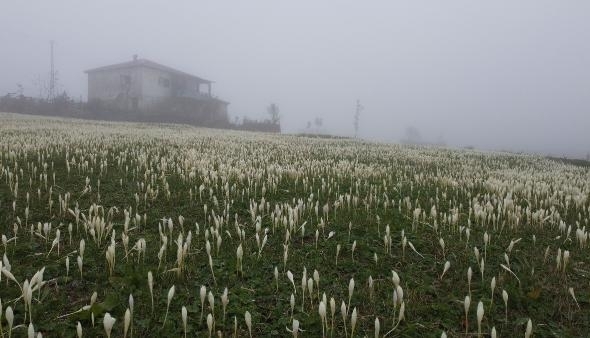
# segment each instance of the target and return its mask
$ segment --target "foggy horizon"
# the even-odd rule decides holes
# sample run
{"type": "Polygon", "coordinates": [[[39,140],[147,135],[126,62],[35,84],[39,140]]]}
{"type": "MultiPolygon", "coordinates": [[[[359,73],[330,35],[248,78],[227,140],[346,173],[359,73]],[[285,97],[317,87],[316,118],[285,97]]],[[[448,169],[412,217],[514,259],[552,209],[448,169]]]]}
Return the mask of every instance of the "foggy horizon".
{"type": "Polygon", "coordinates": [[[479,149],[520,151],[583,158],[590,152],[590,3],[583,1],[558,2],[525,0],[517,2],[503,1],[484,3],[449,1],[444,3],[327,1],[323,2],[175,2],[173,6],[163,2],[137,1],[123,3],[112,1],[81,3],[74,1],[5,3],[0,14],[0,42],[4,48],[0,64],[0,96],[15,92],[21,83],[26,96],[38,96],[37,79],[47,80],[49,72],[49,42],[55,39],[55,63],[60,91],[66,91],[71,98],[86,100],[88,69],[129,61],[135,55],[213,81],[213,95],[230,102],[229,117],[267,118],[266,107],[275,102],[280,108],[282,130],[286,133],[302,132],[317,116],[324,121],[321,130],[334,135],[354,136],[353,121],[357,98],[364,108],[360,116],[359,137],[375,141],[400,142],[409,127],[417,128],[424,143],[442,141],[453,147],[473,146],[479,149]]]}

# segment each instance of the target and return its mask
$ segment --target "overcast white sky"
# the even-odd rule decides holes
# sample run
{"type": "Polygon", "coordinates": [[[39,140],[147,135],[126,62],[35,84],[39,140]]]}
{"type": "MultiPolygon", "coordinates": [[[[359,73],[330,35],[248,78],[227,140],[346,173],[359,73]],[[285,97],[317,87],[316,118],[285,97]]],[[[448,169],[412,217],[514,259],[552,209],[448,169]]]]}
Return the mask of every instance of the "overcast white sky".
{"type": "Polygon", "coordinates": [[[87,89],[86,69],[130,60],[133,54],[215,81],[213,93],[230,102],[230,114],[234,116],[264,117],[266,106],[273,101],[279,105],[285,132],[302,131],[307,121],[322,116],[327,132],[352,136],[356,98],[365,106],[360,119],[360,136],[389,142],[400,140],[408,126],[415,126],[426,140],[434,141],[441,136],[449,145],[530,151],[584,157],[590,150],[590,1],[499,0],[489,1],[277,1],[19,1],[3,1],[0,12],[0,95],[16,91],[16,83],[22,83],[28,96],[38,94],[33,81],[39,76],[47,78],[49,70],[49,40],[56,40],[55,55],[61,86],[72,96],[85,98],[87,89]]]}

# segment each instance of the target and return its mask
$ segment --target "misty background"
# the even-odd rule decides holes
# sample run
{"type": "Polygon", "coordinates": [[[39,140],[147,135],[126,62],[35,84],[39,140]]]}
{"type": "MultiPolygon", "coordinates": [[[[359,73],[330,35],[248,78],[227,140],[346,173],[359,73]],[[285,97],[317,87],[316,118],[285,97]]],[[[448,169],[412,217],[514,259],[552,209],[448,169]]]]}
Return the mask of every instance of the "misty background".
{"type": "Polygon", "coordinates": [[[49,75],[49,40],[55,40],[55,60],[59,87],[75,99],[85,100],[87,93],[87,69],[131,60],[133,54],[215,81],[212,93],[230,102],[229,116],[263,118],[270,103],[279,104],[283,132],[303,132],[308,122],[321,117],[324,132],[347,136],[354,135],[353,121],[358,98],[364,107],[360,115],[359,136],[373,140],[398,142],[407,137],[408,131],[417,131],[423,142],[443,142],[451,146],[470,146],[486,149],[538,152],[558,156],[585,157],[590,149],[590,1],[557,1],[526,0],[477,2],[473,1],[271,1],[34,1],[3,2],[0,12],[0,95],[17,92],[17,84],[22,84],[26,96],[38,96],[40,79],[46,81],[49,75]]]}

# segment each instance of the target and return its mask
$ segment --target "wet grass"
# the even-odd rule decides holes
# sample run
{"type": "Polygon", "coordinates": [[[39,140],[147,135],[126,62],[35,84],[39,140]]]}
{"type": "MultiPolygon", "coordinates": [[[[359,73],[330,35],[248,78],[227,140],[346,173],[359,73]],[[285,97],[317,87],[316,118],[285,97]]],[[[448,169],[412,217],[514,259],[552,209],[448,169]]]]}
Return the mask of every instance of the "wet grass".
{"type": "MultiPolygon", "coordinates": [[[[206,191],[200,200],[196,188],[205,181],[201,176],[189,185],[172,170],[166,173],[171,195],[167,198],[161,181],[155,182],[161,193],[156,200],[136,204],[137,181],[144,181],[143,173],[117,165],[116,157],[126,144],[101,157],[108,160],[108,172],[99,176],[96,164],[93,173],[72,169],[68,174],[64,161],[65,151],[58,148],[46,154],[46,161],[53,163],[47,187],[25,169],[16,203],[16,213],[12,209],[14,198],[3,176],[0,185],[0,231],[11,238],[14,224],[20,222],[16,244],[10,242],[6,249],[15,277],[22,282],[44,266],[46,283],[33,302],[33,324],[47,337],[72,337],[78,320],[83,324],[85,336],[104,336],[101,319],[107,311],[117,319],[112,336],[122,336],[124,315],[130,293],[135,301],[133,327],[134,337],[163,336],[177,337],[182,335],[181,306],[187,306],[189,336],[207,336],[206,315],[210,312],[206,300],[203,321],[198,289],[204,284],[215,296],[215,328],[225,336],[233,335],[233,320],[237,318],[239,336],[248,336],[243,314],[248,310],[252,315],[254,336],[289,336],[286,327],[291,327],[290,295],[294,291],[286,276],[283,264],[284,228],[273,228],[269,213],[262,213],[262,228],[269,228],[269,239],[259,259],[249,212],[250,201],[236,192],[247,187],[242,179],[228,178],[228,185],[239,187],[226,199],[218,184],[211,185],[220,207],[214,207],[214,198],[206,191]],[[112,276],[108,276],[105,255],[108,240],[98,247],[69,212],[59,212],[58,195],[71,192],[70,209],[77,203],[84,214],[94,202],[109,210],[112,206],[118,208],[113,217],[117,247],[116,265],[112,276]],[[185,272],[181,277],[167,270],[174,268],[176,232],[168,247],[166,261],[159,270],[157,255],[160,245],[158,225],[163,217],[172,218],[177,232],[179,215],[184,216],[184,232],[193,231],[193,240],[185,272]],[[122,209],[130,207],[136,212],[147,217],[147,224],[130,232],[130,248],[139,237],[147,239],[146,261],[135,262],[135,253],[125,259],[120,236],[124,219],[122,209]],[[223,226],[223,244],[218,254],[213,246],[214,283],[205,251],[204,231],[211,223],[211,210],[223,216],[225,203],[231,203],[229,224],[223,226]],[[236,275],[236,250],[238,243],[233,225],[234,214],[245,229],[243,276],[236,275]],[[47,241],[29,234],[29,226],[50,221],[54,230],[47,241]],[[77,251],[81,237],[87,241],[82,278],[76,266],[77,251]],[[173,285],[177,286],[167,322],[163,323],[167,291],[173,285]],[[61,230],[60,252],[47,255],[56,228],[61,230]],[[152,313],[147,281],[148,270],[155,276],[154,309],[152,313]],[[97,291],[98,302],[92,309],[63,317],[89,303],[91,294],[97,291]],[[229,304],[224,322],[220,297],[225,287],[229,289],[229,304]],[[26,225],[23,217],[27,191],[29,195],[30,215],[26,225]],[[86,177],[91,177],[93,192],[82,194],[86,177]],[[278,291],[273,276],[275,265],[280,271],[278,291]],[[67,228],[69,223],[75,224],[70,245],[67,228]],[[50,185],[54,202],[51,213],[48,206],[50,185]],[[65,256],[70,258],[69,276],[65,275],[65,256]],[[202,207],[206,204],[210,208],[206,216],[202,207]],[[91,312],[96,320],[93,328],[91,312]],[[96,183],[100,177],[100,191],[96,183]]],[[[394,337],[438,337],[444,330],[450,336],[474,336],[477,330],[475,312],[478,300],[485,304],[483,331],[488,333],[494,325],[501,337],[523,336],[528,318],[533,319],[535,337],[579,337],[590,332],[588,255],[577,248],[575,242],[556,238],[555,228],[540,229],[525,225],[516,229],[473,226],[469,244],[455,226],[440,225],[438,231],[428,222],[413,226],[411,209],[360,205],[330,212],[325,231],[321,229],[317,248],[314,235],[320,220],[311,209],[302,214],[301,223],[307,222],[305,237],[293,232],[286,269],[294,272],[297,289],[294,317],[300,321],[304,336],[319,337],[321,332],[316,289],[312,301],[307,293],[303,310],[301,306],[301,277],[304,266],[310,279],[315,268],[320,272],[320,291],[337,301],[333,337],[342,337],[344,333],[339,304],[348,301],[348,282],[353,277],[356,285],[350,306],[357,308],[359,315],[356,336],[372,336],[375,317],[381,319],[381,333],[390,331],[394,321],[392,269],[400,275],[406,303],[405,319],[394,331],[394,337]],[[473,245],[484,255],[483,235],[486,230],[493,236],[487,249],[483,281],[473,253],[473,245]],[[572,261],[566,273],[555,271],[556,248],[573,251],[572,261]],[[467,267],[473,268],[470,318],[466,329],[462,302],[467,293],[467,267]],[[510,255],[511,265],[520,282],[500,267],[507,245],[515,238],[522,238],[510,255]],[[394,250],[387,254],[382,239],[386,225],[390,225],[394,250]],[[402,229],[420,255],[407,247],[402,251],[402,229]],[[507,322],[501,293],[504,288],[509,294],[507,322]],[[567,292],[568,287],[574,287],[581,310],[567,292]],[[490,282],[495,275],[497,283],[492,306],[490,282]],[[370,275],[376,283],[371,297],[367,283],[370,275]],[[440,279],[446,260],[451,262],[451,269],[440,279]],[[444,255],[438,243],[441,235],[446,243],[444,255]],[[543,253],[550,246],[550,254],[546,262],[543,253]],[[336,264],[336,248],[339,243],[341,250],[336,264]],[[354,240],[357,244],[353,257],[351,249],[354,240]],[[336,234],[327,240],[329,230],[336,234]]],[[[427,207],[439,191],[453,197],[453,205],[468,205],[471,196],[488,192],[480,184],[468,190],[428,182],[409,187],[411,172],[435,173],[437,165],[408,162],[407,172],[394,173],[387,179],[390,186],[401,187],[387,193],[395,202],[406,197],[427,207]]],[[[334,201],[337,195],[354,189],[354,176],[317,176],[310,190],[304,190],[301,183],[284,173],[276,190],[267,192],[265,197],[272,205],[286,203],[294,207],[293,200],[306,199],[311,192],[321,191],[321,180],[336,179],[333,191],[321,192],[319,205],[334,201]]],[[[14,308],[17,325],[23,322],[24,308],[18,287],[2,277],[0,293],[4,308],[9,305],[14,308]]],[[[370,177],[364,180],[358,193],[361,201],[371,198],[374,188],[382,184],[384,177],[370,177]]],[[[17,159],[19,168],[24,168],[39,155],[32,152],[17,159]]],[[[361,157],[359,163],[383,162],[386,166],[397,159],[361,157]]],[[[13,167],[17,164],[6,156],[2,158],[3,167],[13,167]]],[[[438,213],[448,212],[449,201],[442,200],[438,213]]],[[[25,336],[25,326],[15,329],[13,337],[25,336]]],[[[467,224],[467,214],[461,213],[459,224],[467,224]]],[[[577,216],[571,212],[567,222],[574,223],[577,216]]],[[[169,145],[157,145],[164,155],[169,145]]],[[[150,146],[149,142],[135,146],[150,146]]],[[[332,318],[328,309],[328,324],[332,318]]]]}

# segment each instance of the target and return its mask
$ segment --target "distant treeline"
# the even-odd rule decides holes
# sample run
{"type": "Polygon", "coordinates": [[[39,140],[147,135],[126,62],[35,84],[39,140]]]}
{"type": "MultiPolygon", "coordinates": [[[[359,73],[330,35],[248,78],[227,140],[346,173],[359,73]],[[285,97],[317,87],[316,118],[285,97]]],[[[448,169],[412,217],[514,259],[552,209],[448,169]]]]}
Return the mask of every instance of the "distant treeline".
{"type": "Polygon", "coordinates": [[[587,155],[586,159],[573,159],[564,157],[560,158],[559,157],[547,156],[548,159],[561,163],[569,164],[583,167],[588,168],[590,168],[590,154],[588,155],[587,155]]]}
{"type": "Polygon", "coordinates": [[[82,115],[86,107],[84,103],[80,102],[76,102],[64,93],[57,96],[52,100],[34,98],[21,95],[14,95],[8,94],[4,96],[0,97],[0,111],[5,112],[50,116],[65,116],[72,117],[82,115]]]}
{"type": "Polygon", "coordinates": [[[153,109],[147,112],[134,110],[123,110],[111,105],[105,104],[99,101],[84,102],[72,100],[65,92],[57,96],[53,100],[28,97],[23,95],[12,95],[8,94],[0,97],[0,111],[14,113],[47,116],[67,117],[96,120],[165,123],[178,123],[204,127],[238,130],[279,133],[281,129],[279,121],[249,119],[245,117],[240,121],[230,122],[227,114],[219,113],[205,106],[195,110],[185,98],[173,99],[163,102],[153,109]]]}

